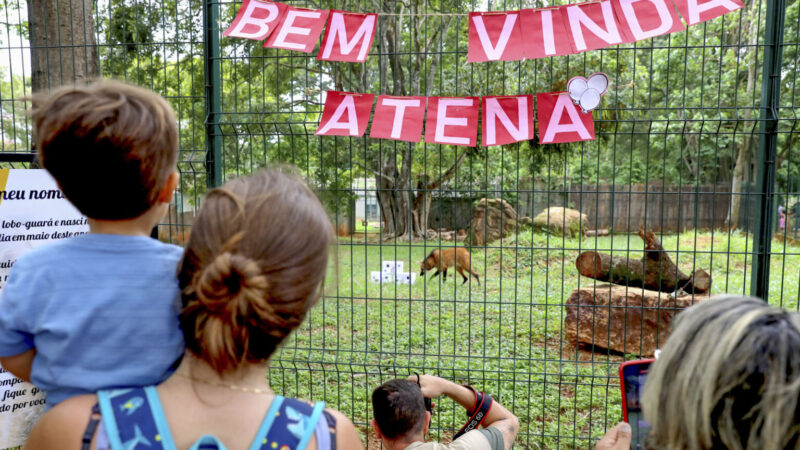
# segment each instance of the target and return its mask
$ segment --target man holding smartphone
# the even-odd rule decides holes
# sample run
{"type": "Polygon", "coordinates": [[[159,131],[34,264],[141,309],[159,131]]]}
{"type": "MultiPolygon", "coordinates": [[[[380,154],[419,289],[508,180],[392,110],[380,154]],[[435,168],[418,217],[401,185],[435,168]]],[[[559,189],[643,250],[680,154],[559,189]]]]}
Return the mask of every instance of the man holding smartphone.
{"type": "Polygon", "coordinates": [[[417,376],[412,376],[405,380],[399,379],[386,382],[374,391],[372,397],[374,418],[372,422],[373,429],[385,448],[392,450],[506,450],[510,448],[516,437],[519,427],[519,421],[516,416],[486,394],[468,386],[462,386],[442,378],[429,375],[420,375],[417,383],[417,376]],[[445,445],[434,442],[425,443],[424,438],[430,423],[430,412],[426,411],[425,400],[439,397],[444,394],[451,398],[467,410],[468,421],[450,444],[445,445]],[[483,429],[478,429],[478,425],[483,425],[483,429]]]}

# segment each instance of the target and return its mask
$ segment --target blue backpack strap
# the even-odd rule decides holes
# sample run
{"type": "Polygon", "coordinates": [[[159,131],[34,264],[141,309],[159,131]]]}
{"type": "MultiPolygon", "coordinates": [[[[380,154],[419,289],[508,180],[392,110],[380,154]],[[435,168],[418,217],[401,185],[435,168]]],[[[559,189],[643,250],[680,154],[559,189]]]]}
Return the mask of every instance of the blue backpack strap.
{"type": "Polygon", "coordinates": [[[327,411],[323,411],[323,416],[326,421],[328,428],[330,436],[330,450],[337,450],[337,441],[336,420],[334,416],[327,411]]]}
{"type": "Polygon", "coordinates": [[[324,402],[317,402],[314,407],[312,414],[309,420],[309,424],[304,431],[303,437],[297,448],[300,449],[305,449],[309,442],[316,428],[316,425],[319,421],[323,412],[325,404],[324,402]]]}
{"type": "Polygon", "coordinates": [[[162,450],[175,448],[171,435],[167,426],[162,407],[155,388],[151,386],[146,388],[108,390],[98,391],[98,401],[108,439],[113,450],[133,450],[139,448],[146,448],[156,450],[162,450]]]}
{"type": "Polygon", "coordinates": [[[278,411],[273,413],[271,408],[265,421],[272,419],[269,429],[262,436],[261,429],[251,450],[261,449],[268,450],[288,450],[305,449],[309,442],[321,417],[325,405],[324,402],[311,403],[295,399],[285,398],[278,411]]]}
{"type": "Polygon", "coordinates": [[[266,448],[267,442],[267,437],[277,417],[279,417],[282,406],[285,399],[283,396],[276,395],[273,400],[270,407],[263,420],[254,440],[251,445],[250,450],[258,450],[263,447],[266,448]]]}

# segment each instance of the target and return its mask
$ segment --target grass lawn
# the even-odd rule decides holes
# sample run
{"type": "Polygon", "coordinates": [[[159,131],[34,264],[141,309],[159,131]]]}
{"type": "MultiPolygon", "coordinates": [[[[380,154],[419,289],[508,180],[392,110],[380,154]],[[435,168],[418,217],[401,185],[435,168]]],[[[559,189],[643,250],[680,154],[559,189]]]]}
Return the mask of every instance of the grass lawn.
{"type": "MultiPolygon", "coordinates": [[[[640,259],[643,243],[637,235],[567,239],[528,231],[471,251],[474,269],[481,274],[481,285],[473,279],[463,286],[459,275],[418,280],[414,285],[372,284],[369,272],[380,270],[382,260],[404,260],[407,271],[419,271],[419,263],[432,249],[452,247],[453,242],[378,242],[376,238],[340,238],[334,267],[330,270],[325,296],[312,311],[306,324],[290,339],[272,365],[270,381],[278,393],[322,400],[348,415],[368,439],[369,399],[372,390],[383,381],[415,372],[438,374],[488,391],[519,416],[522,425],[516,448],[587,448],[621,417],[617,368],[622,356],[574,348],[562,338],[563,303],[575,287],[592,285],[593,280],[579,277],[574,263],[580,251],[595,250],[640,259]]],[[[701,267],[712,275],[712,293],[748,293],[752,238],[738,232],[690,232],[662,237],[662,245],[685,273],[701,267]]],[[[796,310],[799,284],[800,248],[773,242],[769,302],[796,310]]],[[[466,421],[462,409],[441,398],[437,403],[431,439],[447,439],[466,421]]]]}

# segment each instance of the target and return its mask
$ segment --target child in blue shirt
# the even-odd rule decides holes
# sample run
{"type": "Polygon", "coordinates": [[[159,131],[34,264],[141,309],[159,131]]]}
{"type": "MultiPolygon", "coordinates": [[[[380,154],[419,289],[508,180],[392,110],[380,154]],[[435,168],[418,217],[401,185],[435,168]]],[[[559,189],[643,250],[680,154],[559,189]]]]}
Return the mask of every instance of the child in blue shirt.
{"type": "Polygon", "coordinates": [[[168,102],[148,90],[118,82],[102,81],[90,85],[67,87],[33,100],[34,133],[41,163],[59,183],[65,197],[88,218],[90,232],[34,249],[17,260],[0,295],[0,365],[14,375],[34,383],[47,394],[48,408],[72,396],[109,388],[148,385],[162,382],[183,353],[184,346],[178,318],[179,294],[176,273],[183,249],[149,238],[152,229],[164,215],[179,179],[176,169],[178,140],[177,124],[168,102]]]}

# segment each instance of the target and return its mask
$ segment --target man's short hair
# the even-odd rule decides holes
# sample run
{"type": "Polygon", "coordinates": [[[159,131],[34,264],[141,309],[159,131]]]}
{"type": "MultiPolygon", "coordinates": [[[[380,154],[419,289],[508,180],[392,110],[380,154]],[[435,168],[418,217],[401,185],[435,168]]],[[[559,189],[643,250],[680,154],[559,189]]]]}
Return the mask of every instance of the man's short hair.
{"type": "Polygon", "coordinates": [[[379,429],[386,438],[392,440],[411,434],[421,433],[424,428],[426,410],[422,393],[420,387],[414,382],[403,379],[395,379],[387,382],[375,389],[372,395],[373,413],[379,429]]]}
{"type": "Polygon", "coordinates": [[[34,134],[41,164],[57,181],[68,200],[85,215],[93,219],[110,220],[124,220],[140,216],[156,203],[158,196],[168,177],[176,168],[178,144],[177,124],[172,109],[162,97],[148,90],[116,81],[100,81],[85,85],[66,86],[49,94],[36,95],[32,98],[34,134]]]}

